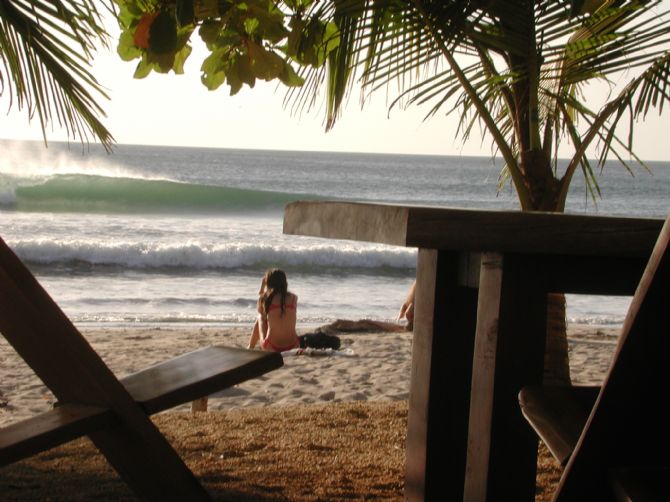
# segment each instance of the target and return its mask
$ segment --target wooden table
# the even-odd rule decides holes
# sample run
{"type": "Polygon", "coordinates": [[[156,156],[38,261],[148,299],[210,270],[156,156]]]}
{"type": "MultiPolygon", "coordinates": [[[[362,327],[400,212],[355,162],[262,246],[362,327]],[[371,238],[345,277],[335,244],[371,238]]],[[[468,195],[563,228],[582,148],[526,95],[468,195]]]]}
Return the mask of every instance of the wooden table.
{"type": "Polygon", "coordinates": [[[503,211],[485,211],[340,202],[297,202],[286,206],[283,233],[383,243],[419,248],[417,263],[417,284],[408,425],[405,493],[409,500],[534,501],[537,439],[519,412],[517,394],[524,385],[542,383],[546,322],[547,292],[620,295],[633,294],[664,221],[660,220],[503,211]]]}

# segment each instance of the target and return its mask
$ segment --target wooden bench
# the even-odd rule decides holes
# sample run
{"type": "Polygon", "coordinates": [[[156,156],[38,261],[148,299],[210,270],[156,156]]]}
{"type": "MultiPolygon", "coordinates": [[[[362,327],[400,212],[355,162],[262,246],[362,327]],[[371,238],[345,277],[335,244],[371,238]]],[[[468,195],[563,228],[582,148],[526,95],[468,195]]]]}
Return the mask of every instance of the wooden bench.
{"type": "Polygon", "coordinates": [[[189,401],[195,400],[282,366],[283,360],[279,353],[254,351],[217,346],[193,351],[118,380],[70,321],[6,244],[0,238],[0,331],[19,354],[57,398],[59,406],[47,412],[0,430],[0,467],[87,434],[136,495],[145,500],[208,500],[212,499],[151,420],[149,415],[189,401]]]}
{"type": "Polygon", "coordinates": [[[519,395],[522,412],[554,455],[565,467],[558,489],[554,501],[598,500],[669,501],[667,477],[670,472],[670,434],[668,430],[670,415],[667,398],[670,381],[670,334],[668,310],[670,303],[670,217],[663,228],[633,299],[623,327],[614,358],[602,387],[593,389],[534,387],[524,388],[519,395]]]}
{"type": "Polygon", "coordinates": [[[554,457],[565,467],[577,443],[600,390],[600,387],[590,386],[558,387],[549,387],[531,386],[523,388],[519,395],[519,401],[523,415],[546,445],[554,457]]]}

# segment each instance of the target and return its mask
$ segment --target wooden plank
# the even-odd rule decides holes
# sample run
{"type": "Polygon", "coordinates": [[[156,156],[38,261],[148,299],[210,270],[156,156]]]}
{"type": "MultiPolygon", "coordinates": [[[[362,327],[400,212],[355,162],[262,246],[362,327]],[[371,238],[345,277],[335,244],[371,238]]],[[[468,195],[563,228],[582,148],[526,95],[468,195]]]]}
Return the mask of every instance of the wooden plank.
{"type": "Polygon", "coordinates": [[[482,256],[478,309],[477,333],[473,365],[465,499],[469,501],[499,500],[534,501],[537,445],[537,438],[528,427],[518,407],[517,394],[526,382],[541,384],[543,375],[543,360],[546,325],[547,293],[536,280],[540,277],[534,263],[526,257],[495,253],[487,253],[482,256]]]}
{"type": "Polygon", "coordinates": [[[362,203],[317,201],[319,202],[293,202],[286,207],[284,219],[284,233],[329,238],[360,240],[412,247],[449,250],[496,251],[512,253],[555,254],[597,256],[648,256],[663,224],[661,219],[630,218],[518,211],[491,211],[445,208],[433,208],[362,203]]]}
{"type": "Polygon", "coordinates": [[[545,287],[548,291],[581,294],[602,294],[628,296],[633,296],[650,255],[651,249],[647,256],[635,257],[572,256],[561,255],[529,257],[536,265],[545,287]]]}
{"type": "Polygon", "coordinates": [[[208,397],[203,397],[192,401],[191,406],[191,410],[193,413],[200,412],[206,412],[208,409],[208,397]]]}
{"type": "Polygon", "coordinates": [[[519,401],[523,415],[549,449],[556,460],[562,465],[566,465],[579,439],[601,387],[563,387],[529,386],[523,388],[519,395],[519,401]]]}
{"type": "Polygon", "coordinates": [[[498,325],[500,309],[500,294],[502,290],[503,256],[496,253],[484,253],[481,258],[480,286],[477,313],[477,320],[473,359],[473,369],[469,418],[468,444],[464,500],[473,501],[486,501],[489,457],[493,411],[493,398],[494,394],[496,354],[498,335],[498,325]]]}
{"type": "Polygon", "coordinates": [[[408,215],[407,246],[436,247],[442,249],[463,249],[512,253],[584,255],[589,256],[647,256],[653,246],[663,223],[661,219],[630,218],[535,212],[467,210],[451,209],[411,208],[408,215]]]}
{"type": "Polygon", "coordinates": [[[477,290],[461,286],[463,275],[460,267],[467,267],[467,262],[457,253],[420,250],[418,255],[416,301],[407,441],[405,495],[408,500],[424,501],[462,500],[467,441],[470,379],[472,374],[472,357],[477,299],[477,290]]]}
{"type": "Polygon", "coordinates": [[[285,211],[283,230],[285,234],[303,235],[374,242],[383,242],[388,244],[405,245],[405,230],[407,226],[407,209],[402,207],[386,205],[356,204],[341,202],[313,203],[294,202],[287,205],[285,211]]]}
{"type": "Polygon", "coordinates": [[[280,353],[274,352],[258,351],[218,346],[212,346],[188,353],[122,378],[121,382],[132,396],[148,414],[153,414],[232,386],[263,374],[283,365],[283,359],[280,353]]]}
{"type": "Polygon", "coordinates": [[[67,442],[96,430],[110,425],[114,419],[113,413],[108,409],[84,405],[66,404],[31,418],[0,429],[0,466],[6,465],[67,442]]]}
{"type": "Polygon", "coordinates": [[[528,427],[518,406],[518,393],[524,384],[541,384],[544,374],[544,359],[547,323],[547,292],[542,275],[545,265],[524,255],[505,254],[498,334],[492,432],[488,486],[489,500],[514,501],[534,500],[537,459],[537,437],[528,427]]]}

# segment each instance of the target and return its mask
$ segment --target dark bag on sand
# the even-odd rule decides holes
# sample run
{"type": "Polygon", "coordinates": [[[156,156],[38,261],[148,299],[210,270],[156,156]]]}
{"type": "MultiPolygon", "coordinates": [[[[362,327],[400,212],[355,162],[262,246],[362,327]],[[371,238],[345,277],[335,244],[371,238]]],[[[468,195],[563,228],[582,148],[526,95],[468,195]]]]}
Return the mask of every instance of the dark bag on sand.
{"type": "Polygon", "coordinates": [[[299,336],[300,349],[301,348],[330,349],[337,350],[340,348],[341,344],[339,337],[320,332],[316,332],[314,333],[309,333],[299,336]]]}

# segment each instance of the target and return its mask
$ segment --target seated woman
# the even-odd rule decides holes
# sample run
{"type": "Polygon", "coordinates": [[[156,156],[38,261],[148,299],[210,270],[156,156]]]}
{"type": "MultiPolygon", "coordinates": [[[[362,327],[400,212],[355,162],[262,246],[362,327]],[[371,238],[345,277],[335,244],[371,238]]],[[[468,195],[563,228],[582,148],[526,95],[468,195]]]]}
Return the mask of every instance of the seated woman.
{"type": "Polygon", "coordinates": [[[280,352],[299,347],[299,342],[296,330],[297,308],[297,296],[287,291],[287,281],[285,273],[279,269],[271,269],[266,272],[262,280],[259,292],[258,307],[258,318],[255,323],[248,345],[248,349],[253,349],[260,340],[261,349],[280,352]]]}

